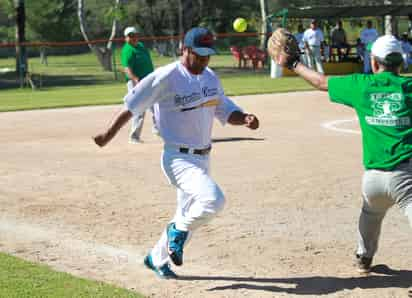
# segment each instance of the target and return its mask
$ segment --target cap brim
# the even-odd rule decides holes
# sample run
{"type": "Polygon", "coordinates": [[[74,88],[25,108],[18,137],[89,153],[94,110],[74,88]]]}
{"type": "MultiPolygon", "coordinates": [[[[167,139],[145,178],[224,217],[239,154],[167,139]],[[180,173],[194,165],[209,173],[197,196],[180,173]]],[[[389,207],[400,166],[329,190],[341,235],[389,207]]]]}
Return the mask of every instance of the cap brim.
{"type": "Polygon", "coordinates": [[[216,51],[214,49],[206,47],[199,47],[197,48],[192,48],[192,49],[197,55],[202,56],[206,56],[215,55],[216,53],[216,51]]]}

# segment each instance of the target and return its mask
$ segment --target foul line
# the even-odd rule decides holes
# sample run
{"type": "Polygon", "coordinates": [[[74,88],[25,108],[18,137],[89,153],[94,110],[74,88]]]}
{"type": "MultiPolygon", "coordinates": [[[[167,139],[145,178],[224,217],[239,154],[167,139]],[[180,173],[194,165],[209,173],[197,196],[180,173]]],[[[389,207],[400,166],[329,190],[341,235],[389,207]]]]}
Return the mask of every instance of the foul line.
{"type": "MultiPolygon", "coordinates": [[[[48,227],[20,222],[10,218],[0,217],[0,234],[3,238],[1,242],[12,238],[14,243],[28,244],[28,251],[31,251],[30,243],[42,243],[47,242],[49,248],[51,246],[58,252],[65,252],[60,257],[63,259],[83,257],[88,256],[99,257],[103,259],[106,264],[109,263],[119,265],[119,263],[130,263],[134,264],[143,258],[143,255],[130,248],[120,248],[105,244],[77,239],[72,238],[73,233],[58,230],[48,227]]],[[[4,248],[8,247],[7,243],[2,243],[4,248]]]]}
{"type": "Polygon", "coordinates": [[[352,119],[337,120],[323,123],[322,124],[321,126],[327,129],[339,132],[354,134],[356,134],[360,135],[362,133],[358,130],[343,128],[337,127],[341,125],[341,124],[353,122],[357,120],[357,118],[354,118],[352,119]]]}

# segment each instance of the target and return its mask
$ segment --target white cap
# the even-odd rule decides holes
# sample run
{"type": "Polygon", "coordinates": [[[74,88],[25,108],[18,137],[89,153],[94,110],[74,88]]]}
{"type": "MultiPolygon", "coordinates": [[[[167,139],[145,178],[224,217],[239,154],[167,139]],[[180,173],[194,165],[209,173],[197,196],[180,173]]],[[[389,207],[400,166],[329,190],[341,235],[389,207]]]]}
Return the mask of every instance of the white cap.
{"type": "Polygon", "coordinates": [[[135,27],[128,27],[126,28],[125,28],[124,32],[124,36],[126,37],[130,34],[137,34],[138,32],[135,27]]]}
{"type": "Polygon", "coordinates": [[[392,53],[398,53],[402,54],[403,53],[401,43],[392,35],[385,35],[383,36],[378,38],[373,44],[371,49],[371,53],[372,55],[381,59],[385,59],[387,55],[391,54],[392,53]]]}

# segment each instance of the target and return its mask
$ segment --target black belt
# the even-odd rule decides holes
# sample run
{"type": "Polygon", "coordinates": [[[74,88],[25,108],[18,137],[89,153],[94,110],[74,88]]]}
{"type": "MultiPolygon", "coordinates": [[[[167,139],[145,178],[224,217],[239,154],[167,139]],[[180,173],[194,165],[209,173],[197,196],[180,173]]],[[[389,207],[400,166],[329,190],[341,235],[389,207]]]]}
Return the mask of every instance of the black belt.
{"type": "Polygon", "coordinates": [[[208,147],[203,149],[193,149],[184,147],[180,147],[179,150],[180,153],[183,153],[188,154],[188,153],[200,155],[205,155],[209,154],[211,150],[211,146],[208,147]]]}

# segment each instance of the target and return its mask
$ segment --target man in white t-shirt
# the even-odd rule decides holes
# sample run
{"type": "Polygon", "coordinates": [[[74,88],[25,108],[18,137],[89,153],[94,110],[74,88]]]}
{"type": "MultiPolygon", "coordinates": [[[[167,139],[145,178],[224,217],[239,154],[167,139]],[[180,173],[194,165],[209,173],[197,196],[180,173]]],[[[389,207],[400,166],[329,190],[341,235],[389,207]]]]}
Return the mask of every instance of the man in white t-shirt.
{"type": "Polygon", "coordinates": [[[196,27],[187,32],[184,39],[183,54],[180,60],[157,69],[146,77],[125,96],[125,105],[107,129],[93,138],[97,146],[105,146],[117,133],[122,126],[134,115],[139,115],[155,103],[155,115],[160,134],[164,141],[164,149],[162,155],[162,169],[169,182],[177,188],[177,206],[175,215],[162,234],[160,239],[144,260],[145,266],[152,270],[161,278],[178,278],[171,268],[169,258],[177,267],[183,264],[183,248],[194,229],[211,219],[224,207],[224,196],[220,188],[209,174],[209,154],[211,150],[211,133],[215,116],[223,124],[243,125],[251,129],[257,129],[260,123],[255,115],[246,113],[225,95],[218,77],[208,66],[210,55],[214,54],[214,36],[205,28],[196,27]]]}
{"type": "Polygon", "coordinates": [[[364,49],[363,54],[364,54],[363,58],[364,66],[364,73],[372,73],[370,55],[370,50],[373,43],[377,39],[379,35],[376,29],[372,27],[372,21],[368,19],[367,23],[367,27],[361,31],[360,37],[362,45],[364,49]]]}
{"type": "Polygon", "coordinates": [[[310,27],[304,33],[303,37],[303,41],[305,45],[306,59],[309,67],[321,73],[324,73],[321,56],[321,47],[323,46],[324,38],[323,32],[318,27],[318,22],[314,18],[311,22],[310,27]]]}

